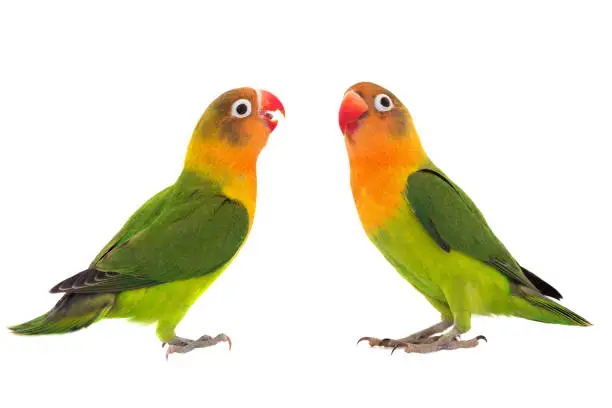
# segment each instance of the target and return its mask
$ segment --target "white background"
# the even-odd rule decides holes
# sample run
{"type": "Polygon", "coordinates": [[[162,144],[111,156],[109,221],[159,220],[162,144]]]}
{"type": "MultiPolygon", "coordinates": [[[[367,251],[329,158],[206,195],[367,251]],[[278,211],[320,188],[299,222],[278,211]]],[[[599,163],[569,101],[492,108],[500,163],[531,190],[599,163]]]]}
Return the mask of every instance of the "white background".
{"type": "Polygon", "coordinates": [[[1,405],[90,406],[273,406],[495,406],[580,404],[605,406],[610,364],[610,151],[612,95],[611,14],[604,2],[507,2],[478,2],[365,3],[215,2],[200,5],[114,2],[38,2],[2,2],[0,9],[0,156],[2,239],[0,324],[4,327],[38,316],[58,300],[47,289],[85,267],[139,204],[177,178],[192,130],[204,109],[218,94],[241,85],[267,89],[280,97],[288,111],[260,158],[258,208],[252,234],[236,261],[193,307],[177,331],[187,337],[226,332],[235,342],[231,352],[223,345],[165,359],[153,327],[108,320],[70,335],[26,338],[0,332],[1,405]],[[383,258],[362,233],[350,192],[348,163],[336,116],[345,89],[361,80],[375,81],[393,91],[410,109],[429,156],[473,198],[499,236],[519,261],[561,290],[565,304],[595,323],[589,328],[553,326],[516,319],[474,317],[472,335],[485,334],[490,342],[473,349],[427,355],[394,354],[354,343],[360,336],[403,336],[436,322],[439,315],[383,258]]]}

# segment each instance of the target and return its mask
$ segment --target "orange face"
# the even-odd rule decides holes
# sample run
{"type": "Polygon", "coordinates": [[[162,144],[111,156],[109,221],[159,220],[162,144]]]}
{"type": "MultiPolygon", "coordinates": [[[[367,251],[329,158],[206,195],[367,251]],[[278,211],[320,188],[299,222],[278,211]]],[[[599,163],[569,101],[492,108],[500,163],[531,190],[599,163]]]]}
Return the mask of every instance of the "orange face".
{"type": "Polygon", "coordinates": [[[411,122],[410,115],[406,109],[395,95],[382,87],[368,82],[361,82],[351,87],[346,93],[339,112],[339,120],[340,128],[347,138],[352,139],[361,127],[366,127],[366,132],[375,130],[388,132],[398,137],[406,133],[407,122],[411,122]]]}
{"type": "Polygon", "coordinates": [[[261,151],[267,142],[269,135],[277,126],[275,115],[279,110],[284,116],[284,107],[274,95],[266,91],[247,88],[239,88],[224,93],[211,103],[197,124],[190,142],[185,160],[185,169],[202,174],[220,184],[225,195],[242,203],[246,208],[252,220],[254,214],[256,197],[256,162],[261,151]]]}
{"type": "Polygon", "coordinates": [[[269,134],[275,129],[277,122],[273,115],[279,109],[283,115],[285,114],[283,105],[277,97],[266,91],[247,88],[238,88],[224,93],[214,100],[203,115],[196,127],[195,133],[200,137],[216,139],[237,147],[258,147],[263,148],[269,134]]]}
{"type": "Polygon", "coordinates": [[[285,111],[283,106],[279,99],[270,92],[248,88],[238,88],[224,93],[212,102],[200,119],[194,131],[187,155],[186,162],[186,167],[198,167],[212,163],[226,162],[232,167],[241,168],[254,165],[259,154],[267,142],[270,133],[276,128],[277,121],[275,116],[279,110],[283,116],[285,111]]]}
{"type": "Polygon", "coordinates": [[[345,94],[339,113],[339,124],[344,135],[350,163],[352,192],[364,228],[369,232],[374,231],[389,219],[405,202],[403,194],[408,176],[427,159],[408,111],[397,97],[387,90],[373,83],[363,82],[351,87],[345,94]]]}
{"type": "Polygon", "coordinates": [[[377,157],[381,160],[386,160],[394,157],[401,158],[409,150],[415,153],[423,154],[418,136],[414,128],[411,116],[408,110],[394,94],[379,85],[367,82],[362,82],[354,85],[346,91],[339,113],[339,124],[346,141],[347,149],[351,157],[377,157]]]}

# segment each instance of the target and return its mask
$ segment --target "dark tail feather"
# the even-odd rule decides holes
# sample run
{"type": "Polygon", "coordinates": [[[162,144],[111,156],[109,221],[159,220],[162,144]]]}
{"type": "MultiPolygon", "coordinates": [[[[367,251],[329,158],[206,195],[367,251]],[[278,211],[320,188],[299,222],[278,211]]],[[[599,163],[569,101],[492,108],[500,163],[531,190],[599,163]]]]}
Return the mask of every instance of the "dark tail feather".
{"type": "Polygon", "coordinates": [[[82,329],[105,317],[111,309],[114,304],[116,295],[108,293],[106,294],[66,294],[59,301],[49,312],[29,321],[9,328],[13,333],[23,335],[35,335],[58,334],[66,333],[82,329]]]}
{"type": "Polygon", "coordinates": [[[560,300],[562,299],[562,295],[552,286],[543,280],[533,273],[521,266],[522,271],[529,280],[541,293],[547,296],[560,300]]]}
{"type": "Polygon", "coordinates": [[[583,317],[550,299],[540,296],[531,296],[527,295],[525,298],[529,303],[535,306],[544,312],[547,312],[548,316],[542,321],[550,323],[554,323],[567,325],[584,326],[591,326],[592,324],[583,317]]]}

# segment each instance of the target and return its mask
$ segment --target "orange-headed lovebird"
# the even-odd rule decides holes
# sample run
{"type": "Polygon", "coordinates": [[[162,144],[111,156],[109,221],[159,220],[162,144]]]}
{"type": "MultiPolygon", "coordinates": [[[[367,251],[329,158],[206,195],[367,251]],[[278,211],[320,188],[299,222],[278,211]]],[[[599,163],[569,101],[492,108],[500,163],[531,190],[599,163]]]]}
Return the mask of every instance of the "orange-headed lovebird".
{"type": "Polygon", "coordinates": [[[165,354],[186,352],[230,340],[224,333],[213,337],[205,335],[196,340],[178,337],[174,330],[192,305],[228,266],[243,245],[251,228],[255,210],[256,194],[256,162],[277,122],[274,112],[285,113],[282,103],[271,93],[249,88],[238,88],[220,95],[206,110],[197,124],[188,147],[183,170],[174,184],[164,189],[144,203],[127,221],[122,228],[99,253],[87,269],[55,285],[50,292],[65,294],[49,312],[30,321],[10,328],[14,333],[26,335],[60,334],[82,329],[103,318],[123,318],[142,323],[157,323],[156,334],[161,341],[169,344],[165,354]]]}
{"type": "Polygon", "coordinates": [[[421,293],[441,314],[441,321],[433,326],[398,340],[363,337],[372,346],[402,348],[407,352],[427,353],[442,350],[475,347],[484,336],[463,340],[458,337],[470,329],[472,315],[508,315],[548,323],[584,326],[591,325],[584,318],[555,302],[561,295],[554,287],[520,265],[495,235],[481,213],[467,195],[429,159],[422,146],[409,111],[394,94],[377,85],[365,82],[352,86],[345,94],[339,113],[339,122],[349,156],[352,193],[361,222],[368,237],[400,274],[421,293]]]}

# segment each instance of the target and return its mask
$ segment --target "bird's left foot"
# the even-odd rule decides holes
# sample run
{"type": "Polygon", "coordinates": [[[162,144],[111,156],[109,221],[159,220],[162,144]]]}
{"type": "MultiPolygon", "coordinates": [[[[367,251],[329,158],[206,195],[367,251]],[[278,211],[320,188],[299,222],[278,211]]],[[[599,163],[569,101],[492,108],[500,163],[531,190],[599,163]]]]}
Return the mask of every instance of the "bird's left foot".
{"type": "MultiPolygon", "coordinates": [[[[198,348],[204,348],[212,346],[222,342],[228,342],[229,348],[231,350],[232,343],[230,338],[224,334],[220,334],[214,337],[206,335],[202,336],[196,340],[192,340],[176,336],[167,343],[168,347],[166,351],[166,361],[169,355],[175,353],[186,353],[198,348]]],[[[164,342],[162,346],[167,345],[164,342]]]]}
{"type": "Polygon", "coordinates": [[[399,339],[393,339],[387,338],[381,339],[373,337],[363,337],[356,343],[358,344],[362,341],[367,341],[371,347],[377,347],[396,348],[396,347],[408,344],[426,344],[435,342],[441,337],[441,333],[453,325],[453,321],[444,320],[432,326],[403,338],[399,339]]]}
{"type": "Polygon", "coordinates": [[[406,339],[399,339],[383,338],[383,339],[372,337],[363,337],[358,340],[357,344],[363,341],[367,341],[370,346],[371,347],[396,348],[410,344],[414,345],[417,344],[426,344],[434,342],[440,338],[440,336],[431,336],[429,337],[416,338],[409,341],[404,340],[406,339]]]}
{"type": "Polygon", "coordinates": [[[422,354],[435,352],[443,350],[452,350],[464,348],[473,348],[478,346],[480,340],[488,341],[484,335],[480,335],[468,340],[460,340],[460,334],[456,329],[452,329],[449,333],[439,336],[431,342],[425,343],[404,343],[396,344],[393,348],[392,353],[398,349],[402,349],[407,353],[420,353],[422,354]]]}

